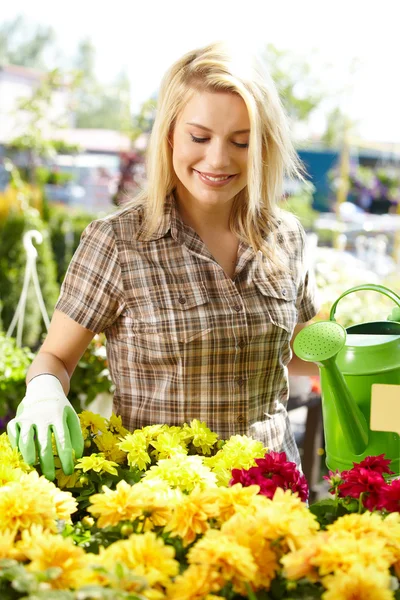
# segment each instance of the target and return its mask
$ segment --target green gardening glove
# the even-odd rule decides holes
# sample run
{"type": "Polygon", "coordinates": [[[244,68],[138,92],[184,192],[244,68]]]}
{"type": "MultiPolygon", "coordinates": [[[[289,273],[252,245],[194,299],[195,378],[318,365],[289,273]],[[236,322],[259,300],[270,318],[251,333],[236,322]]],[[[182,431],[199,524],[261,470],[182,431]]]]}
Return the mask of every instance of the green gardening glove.
{"type": "Polygon", "coordinates": [[[48,374],[44,374],[35,377],[28,383],[25,397],[18,407],[16,417],[8,423],[7,431],[12,447],[18,447],[26,463],[33,465],[36,461],[38,456],[43,474],[50,480],[55,479],[55,469],[52,444],[52,433],[54,433],[57,450],[63,470],[66,475],[72,474],[74,470],[74,452],[77,459],[83,455],[84,443],[79,418],[65,395],[63,388],[57,377],[48,374]]]}

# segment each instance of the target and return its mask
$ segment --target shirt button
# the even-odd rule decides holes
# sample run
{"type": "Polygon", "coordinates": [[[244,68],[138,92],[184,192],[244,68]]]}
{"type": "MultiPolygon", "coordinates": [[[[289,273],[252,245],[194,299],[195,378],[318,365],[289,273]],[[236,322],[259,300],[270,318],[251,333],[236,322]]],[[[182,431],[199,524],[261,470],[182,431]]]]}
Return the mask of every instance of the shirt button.
{"type": "Polygon", "coordinates": [[[178,299],[179,303],[183,305],[184,304],[186,303],[186,298],[184,296],[180,296],[178,299]]]}
{"type": "Polygon", "coordinates": [[[243,414],[239,414],[237,417],[237,422],[241,424],[245,422],[245,418],[243,414]]]}
{"type": "Polygon", "coordinates": [[[236,312],[240,312],[242,308],[241,307],[241,306],[237,304],[238,305],[234,305],[233,307],[236,312]]]}
{"type": "Polygon", "coordinates": [[[242,387],[243,386],[245,382],[243,378],[240,377],[236,379],[236,382],[239,387],[242,387]]]}
{"type": "Polygon", "coordinates": [[[246,341],[242,339],[242,341],[241,339],[238,343],[238,347],[241,349],[243,349],[246,345],[246,341]]]}
{"type": "Polygon", "coordinates": [[[282,289],[281,292],[282,290],[282,295],[285,296],[286,296],[286,292],[287,294],[286,289],[282,289]]]}

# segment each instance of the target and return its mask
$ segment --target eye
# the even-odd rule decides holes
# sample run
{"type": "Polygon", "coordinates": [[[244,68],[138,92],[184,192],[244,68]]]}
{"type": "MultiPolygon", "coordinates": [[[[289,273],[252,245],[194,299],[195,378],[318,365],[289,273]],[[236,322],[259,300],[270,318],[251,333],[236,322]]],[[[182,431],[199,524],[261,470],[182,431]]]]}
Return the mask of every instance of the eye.
{"type": "Polygon", "coordinates": [[[241,143],[233,142],[233,144],[239,148],[248,148],[249,146],[249,144],[247,143],[241,143]]]}
{"type": "Polygon", "coordinates": [[[195,137],[194,135],[190,134],[193,142],[198,143],[205,143],[210,138],[203,138],[195,137]]]}

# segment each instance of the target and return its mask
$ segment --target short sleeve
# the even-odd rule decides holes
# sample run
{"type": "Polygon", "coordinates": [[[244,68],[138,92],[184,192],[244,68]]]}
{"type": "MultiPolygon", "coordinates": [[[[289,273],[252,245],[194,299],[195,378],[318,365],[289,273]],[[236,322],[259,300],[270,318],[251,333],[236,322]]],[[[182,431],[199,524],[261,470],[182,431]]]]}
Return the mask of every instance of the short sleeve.
{"type": "Polygon", "coordinates": [[[88,225],[82,234],[80,243],[71,261],[61,287],[60,295],[55,308],[67,315],[79,324],[93,332],[99,333],[111,326],[121,313],[125,306],[120,265],[113,229],[109,221],[103,220],[97,220],[88,225]]]}
{"type": "Polygon", "coordinates": [[[312,255],[310,251],[310,245],[302,225],[298,223],[302,244],[300,274],[296,304],[298,311],[298,323],[304,323],[314,318],[320,309],[320,299],[316,283],[312,255]]]}

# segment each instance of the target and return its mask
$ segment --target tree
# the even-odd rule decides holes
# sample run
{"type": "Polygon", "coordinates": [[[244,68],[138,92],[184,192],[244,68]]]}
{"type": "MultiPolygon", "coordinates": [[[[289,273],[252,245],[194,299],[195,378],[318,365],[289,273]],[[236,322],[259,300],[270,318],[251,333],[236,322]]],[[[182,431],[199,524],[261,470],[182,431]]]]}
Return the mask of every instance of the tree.
{"type": "Polygon", "coordinates": [[[45,53],[54,45],[55,37],[55,33],[53,27],[37,25],[33,28],[21,15],[14,19],[3,23],[0,27],[0,64],[10,64],[39,69],[45,69],[45,53]]]}
{"type": "Polygon", "coordinates": [[[77,128],[90,128],[111,129],[124,132],[130,132],[131,128],[130,93],[130,82],[125,72],[120,72],[112,83],[105,85],[98,81],[95,74],[95,48],[90,40],[86,39],[81,42],[78,48],[77,56],[74,62],[74,66],[81,74],[81,81],[74,95],[74,102],[75,124],[77,128]]]}
{"type": "Polygon", "coordinates": [[[277,49],[274,45],[268,44],[261,57],[262,62],[267,69],[277,86],[282,101],[289,117],[294,121],[306,121],[313,110],[317,109],[323,98],[323,93],[318,82],[314,76],[308,63],[303,59],[297,57],[290,51],[277,49]]]}
{"type": "MultiPolygon", "coordinates": [[[[39,84],[33,91],[31,96],[20,100],[16,108],[17,114],[22,113],[29,118],[24,119],[23,132],[10,141],[8,145],[11,152],[26,152],[28,156],[28,165],[31,181],[34,177],[34,169],[41,158],[49,158],[55,155],[60,148],[59,140],[51,141],[51,132],[66,125],[63,121],[67,116],[58,114],[51,117],[51,107],[54,93],[61,87],[68,85],[73,88],[76,84],[73,75],[66,81],[66,75],[56,68],[44,76],[39,84]]],[[[63,151],[76,152],[79,148],[63,143],[63,151]]]]}

